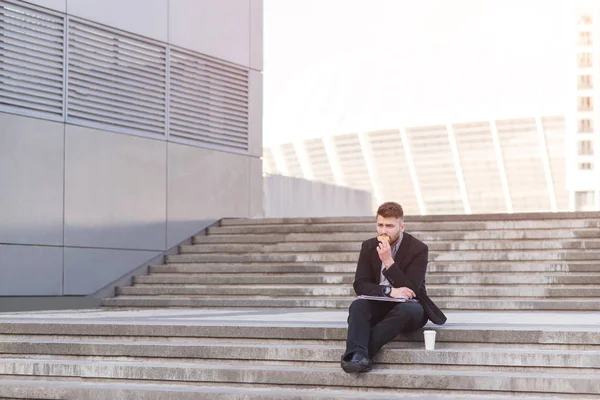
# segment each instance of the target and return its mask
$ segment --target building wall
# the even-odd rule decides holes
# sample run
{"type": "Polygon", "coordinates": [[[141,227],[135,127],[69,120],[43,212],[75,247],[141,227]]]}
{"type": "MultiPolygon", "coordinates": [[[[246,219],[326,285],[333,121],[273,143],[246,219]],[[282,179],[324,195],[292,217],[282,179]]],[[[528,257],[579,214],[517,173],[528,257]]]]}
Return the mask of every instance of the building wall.
{"type": "Polygon", "coordinates": [[[93,294],[222,217],[250,217],[263,215],[262,172],[262,0],[125,0],[39,0],[31,2],[0,0],[0,7],[20,7],[42,12],[53,10],[58,19],[64,12],[98,29],[119,30],[126,37],[154,44],[190,54],[213,65],[223,66],[218,79],[232,71],[241,71],[247,86],[240,102],[248,106],[236,112],[241,116],[238,129],[246,135],[244,146],[230,147],[225,134],[220,138],[222,145],[202,141],[202,134],[188,137],[170,135],[169,128],[158,134],[135,127],[129,131],[112,123],[92,123],[83,118],[70,120],[68,111],[52,116],[36,113],[35,106],[20,109],[4,85],[6,76],[0,62],[0,296],[80,296],[93,294]]]}
{"type": "Polygon", "coordinates": [[[572,94],[570,112],[568,120],[567,155],[569,167],[567,172],[571,203],[575,209],[583,211],[600,210],[600,76],[599,72],[600,60],[600,4],[594,0],[576,0],[571,5],[573,12],[571,16],[571,40],[573,51],[569,60],[571,71],[569,85],[572,94]]]}
{"type": "Polygon", "coordinates": [[[367,191],[297,178],[278,175],[266,175],[264,179],[264,203],[265,217],[274,218],[309,217],[334,217],[357,216],[367,216],[372,215],[372,202],[371,193],[367,191]]]}

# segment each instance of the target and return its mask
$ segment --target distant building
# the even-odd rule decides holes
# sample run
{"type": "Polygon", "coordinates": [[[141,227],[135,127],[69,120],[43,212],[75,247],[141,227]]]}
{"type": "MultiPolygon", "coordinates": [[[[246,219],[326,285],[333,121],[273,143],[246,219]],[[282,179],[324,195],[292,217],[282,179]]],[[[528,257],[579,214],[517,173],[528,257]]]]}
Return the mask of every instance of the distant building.
{"type": "Polygon", "coordinates": [[[400,202],[408,215],[492,213],[547,211],[566,211],[574,209],[567,188],[565,168],[565,118],[561,116],[534,117],[454,123],[443,125],[411,127],[347,134],[304,140],[265,148],[263,154],[263,169],[266,173],[287,175],[368,190],[373,194],[374,207],[381,202],[391,200],[400,202]]]}
{"type": "Polygon", "coordinates": [[[571,41],[574,45],[574,53],[571,59],[574,72],[570,85],[573,90],[572,113],[568,118],[567,127],[567,137],[568,141],[567,152],[567,164],[568,188],[571,194],[571,204],[578,210],[600,210],[600,73],[600,4],[597,0],[593,1],[586,1],[580,0],[574,3],[572,24],[574,34],[571,41]]]}

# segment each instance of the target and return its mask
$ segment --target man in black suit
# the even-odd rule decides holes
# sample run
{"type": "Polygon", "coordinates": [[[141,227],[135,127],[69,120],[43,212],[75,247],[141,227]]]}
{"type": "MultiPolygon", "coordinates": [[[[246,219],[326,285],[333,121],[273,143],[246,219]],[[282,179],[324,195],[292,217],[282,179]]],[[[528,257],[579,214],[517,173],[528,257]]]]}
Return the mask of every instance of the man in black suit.
{"type": "Polygon", "coordinates": [[[365,372],[370,370],[373,356],[387,343],[403,332],[408,332],[422,328],[429,320],[436,324],[441,325],[445,323],[446,317],[426,294],[425,277],[428,260],[428,246],[404,231],[403,211],[401,206],[393,201],[381,204],[377,212],[377,229],[378,237],[363,241],[355,274],[354,289],[357,295],[382,296],[397,298],[415,299],[417,302],[398,302],[358,299],[349,306],[348,329],[346,351],[342,358],[341,365],[343,370],[348,373],[365,372]]]}

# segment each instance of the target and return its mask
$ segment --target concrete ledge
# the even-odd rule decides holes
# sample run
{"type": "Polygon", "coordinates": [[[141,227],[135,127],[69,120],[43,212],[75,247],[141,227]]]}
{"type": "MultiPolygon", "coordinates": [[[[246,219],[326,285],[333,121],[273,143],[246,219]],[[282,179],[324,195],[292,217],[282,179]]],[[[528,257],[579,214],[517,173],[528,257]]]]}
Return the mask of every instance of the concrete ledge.
{"type": "MultiPolygon", "coordinates": [[[[483,214],[457,215],[436,215],[418,216],[406,215],[404,219],[408,222],[469,221],[490,221],[523,220],[571,219],[600,219],[600,212],[541,212],[543,213],[483,214]]],[[[375,222],[375,216],[363,216],[365,217],[303,218],[266,218],[248,219],[226,218],[221,220],[221,226],[248,225],[271,224],[305,224],[350,223],[362,223],[375,222]]]]}
{"type": "MultiPolygon", "coordinates": [[[[0,341],[0,354],[30,354],[61,355],[95,357],[128,357],[174,359],[205,359],[247,361],[296,361],[326,363],[337,363],[345,348],[342,342],[311,344],[301,344],[264,341],[217,342],[212,339],[202,340],[196,339],[178,343],[171,343],[164,341],[113,339],[95,339],[60,338],[54,340],[29,338],[0,341]]],[[[396,343],[385,347],[373,361],[380,365],[388,364],[401,365],[427,365],[431,366],[446,365],[478,366],[485,367],[500,366],[554,368],[571,368],[573,373],[577,373],[577,369],[596,368],[600,365],[600,353],[592,351],[559,349],[553,350],[530,347],[522,349],[510,348],[489,348],[445,347],[446,343],[439,343],[435,351],[425,351],[421,342],[404,349],[408,343],[396,343]]]]}
{"type": "MultiPolygon", "coordinates": [[[[99,400],[163,400],[167,399],[188,400],[275,400],[288,399],[301,400],[308,399],[331,400],[355,399],[362,400],[366,398],[388,400],[398,395],[398,390],[348,388],[344,389],[300,388],[294,385],[286,387],[282,386],[275,388],[258,385],[246,385],[224,386],[220,385],[202,386],[196,383],[187,385],[183,383],[164,385],[142,381],[114,382],[91,382],[79,379],[73,381],[66,378],[48,380],[26,377],[13,377],[9,379],[0,379],[0,396],[14,398],[49,400],[61,399],[74,400],[90,399],[99,400]]],[[[514,395],[493,394],[489,392],[457,391],[445,392],[436,390],[416,391],[403,389],[401,399],[412,400],[516,400],[514,395]]],[[[521,392],[518,399],[537,400],[596,399],[596,396],[562,394],[558,397],[548,395],[541,397],[521,392]]]]}
{"type": "Polygon", "coordinates": [[[145,276],[139,276],[134,279],[134,283],[147,284],[233,284],[239,285],[248,284],[347,284],[351,284],[354,280],[354,274],[347,274],[346,276],[334,275],[306,274],[287,274],[283,277],[282,274],[273,275],[255,274],[246,274],[235,273],[231,274],[217,274],[191,275],[187,274],[175,275],[167,275],[161,276],[164,274],[145,276]]]}
{"type": "MultiPolygon", "coordinates": [[[[223,308],[218,309],[195,309],[87,310],[63,312],[14,313],[0,314],[0,334],[19,335],[53,335],[120,336],[212,338],[251,338],[329,340],[346,340],[347,310],[314,310],[223,308]]],[[[434,329],[439,333],[435,341],[465,343],[556,344],[587,345],[600,345],[600,312],[537,312],[533,311],[515,312],[450,312],[447,313],[448,323],[442,326],[427,325],[425,329],[434,329]]],[[[423,342],[420,330],[407,335],[400,335],[396,341],[423,342]]]]}
{"type": "MultiPolygon", "coordinates": [[[[133,295],[104,299],[102,305],[108,307],[125,307],[129,308],[150,307],[236,307],[259,308],[305,308],[328,309],[347,309],[353,300],[353,297],[317,296],[291,297],[262,296],[255,298],[240,296],[233,298],[225,296],[201,295],[188,295],[137,296],[133,295]]],[[[440,308],[448,310],[513,310],[517,311],[530,310],[566,311],[570,310],[595,311],[600,309],[600,300],[596,298],[585,299],[579,298],[570,300],[558,299],[524,299],[502,298],[495,299],[438,297],[433,299],[440,308]]]]}
{"type": "Polygon", "coordinates": [[[87,309],[100,307],[101,299],[93,296],[4,296],[0,298],[0,313],[4,312],[50,310],[79,309],[87,309]]]}
{"type": "MultiPolygon", "coordinates": [[[[490,231],[417,231],[411,228],[409,232],[419,239],[428,243],[439,241],[445,241],[452,242],[461,241],[465,242],[474,241],[478,242],[490,240],[498,241],[507,240],[516,240],[572,239],[600,238],[600,232],[596,229],[578,229],[566,230],[556,229],[552,230],[546,229],[534,229],[523,231],[502,230],[490,231]]],[[[245,234],[234,234],[220,235],[214,233],[208,236],[202,236],[194,237],[194,244],[203,244],[242,243],[246,244],[261,243],[271,244],[276,243],[311,242],[360,242],[375,236],[373,230],[362,232],[339,232],[334,235],[327,233],[287,233],[281,234],[265,233],[249,235],[245,234]]]]}
{"type": "Polygon", "coordinates": [[[292,366],[244,364],[233,365],[229,363],[201,362],[188,363],[180,362],[79,360],[67,359],[32,359],[5,358],[0,365],[0,374],[8,375],[81,377],[91,379],[118,377],[124,379],[159,381],[221,383],[247,383],[277,385],[292,385],[314,387],[357,387],[425,389],[468,390],[521,392],[591,394],[600,393],[600,375],[585,373],[575,374],[553,373],[547,371],[535,372],[495,371],[468,371],[451,368],[440,370],[422,368],[400,369],[375,369],[368,374],[357,377],[353,374],[346,374],[338,367],[322,367],[314,365],[303,366],[297,365],[292,366]]]}

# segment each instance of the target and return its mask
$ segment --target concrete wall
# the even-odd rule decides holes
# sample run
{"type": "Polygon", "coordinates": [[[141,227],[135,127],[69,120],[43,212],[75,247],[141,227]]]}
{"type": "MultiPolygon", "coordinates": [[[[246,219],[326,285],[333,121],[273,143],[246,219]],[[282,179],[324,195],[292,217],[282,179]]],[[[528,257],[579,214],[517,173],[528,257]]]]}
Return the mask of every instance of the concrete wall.
{"type": "Polygon", "coordinates": [[[262,4],[260,0],[201,1],[187,0],[39,0],[32,3],[183,47],[241,65],[249,70],[249,149],[246,155],[224,152],[163,140],[123,134],[0,112],[0,305],[19,303],[7,296],[19,296],[33,308],[44,308],[44,304],[29,301],[33,295],[45,303],[48,296],[83,296],[92,295],[222,217],[254,217],[263,215],[262,200],[262,4]]]}
{"type": "Polygon", "coordinates": [[[266,175],[264,179],[264,208],[266,217],[327,217],[350,216],[368,216],[373,214],[371,192],[297,178],[278,175],[266,175]]]}

